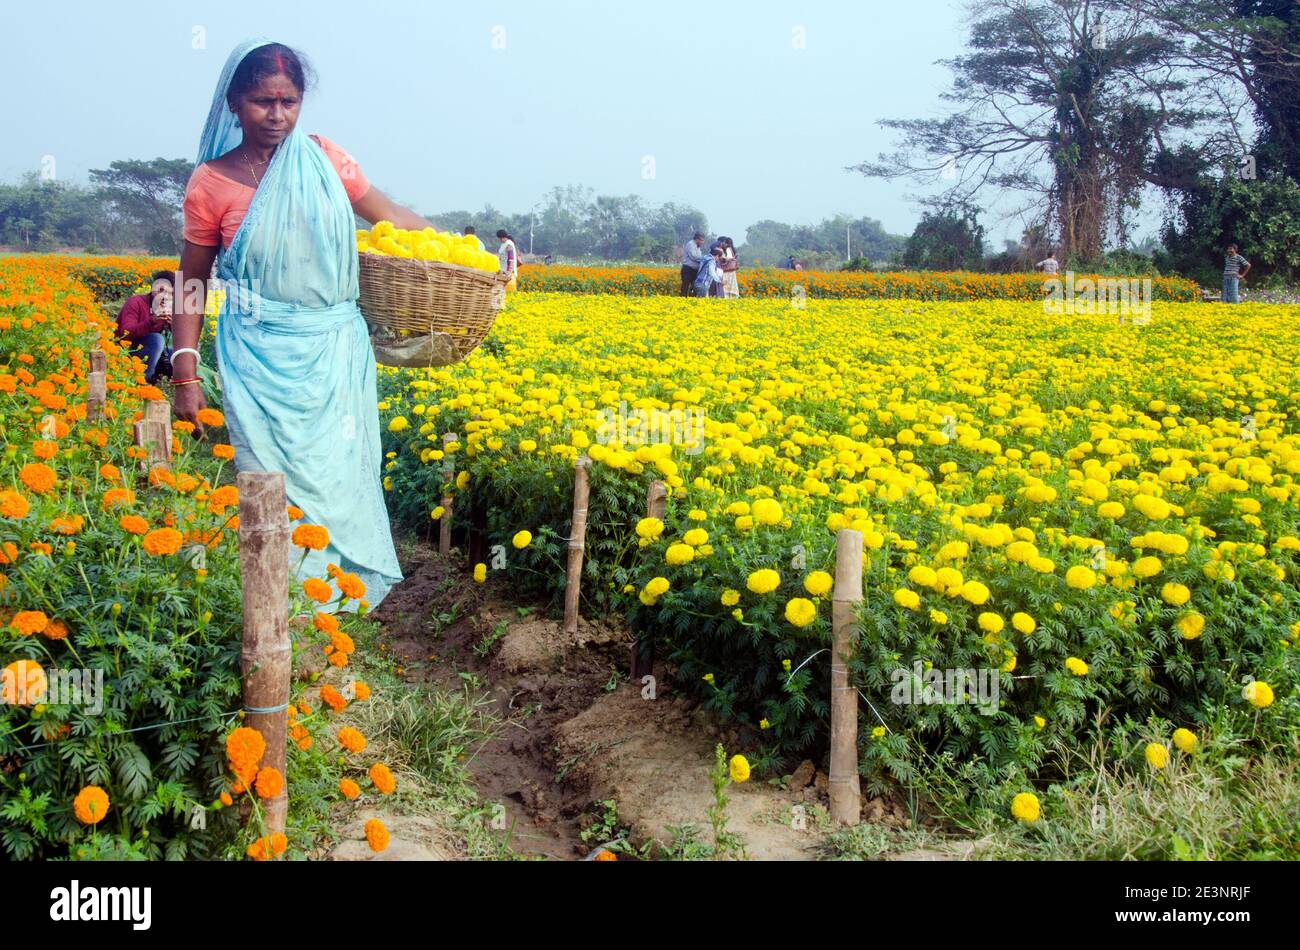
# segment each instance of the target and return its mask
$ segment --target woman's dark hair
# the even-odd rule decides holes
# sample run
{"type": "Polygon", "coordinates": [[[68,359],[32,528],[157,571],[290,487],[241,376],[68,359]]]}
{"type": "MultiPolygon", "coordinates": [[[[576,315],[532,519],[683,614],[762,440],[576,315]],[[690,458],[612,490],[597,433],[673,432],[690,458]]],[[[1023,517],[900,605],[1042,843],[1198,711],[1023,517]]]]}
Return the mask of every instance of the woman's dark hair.
{"type": "Polygon", "coordinates": [[[305,95],[309,86],[314,85],[314,76],[308,63],[296,51],[280,43],[271,43],[252,50],[241,60],[232,77],[228,92],[228,104],[236,107],[242,97],[256,88],[263,79],[278,75],[284,75],[293,83],[301,95],[305,95]]]}
{"type": "Polygon", "coordinates": [[[513,240],[513,239],[505,229],[499,229],[496,233],[496,237],[500,239],[502,238],[506,239],[513,240]]]}

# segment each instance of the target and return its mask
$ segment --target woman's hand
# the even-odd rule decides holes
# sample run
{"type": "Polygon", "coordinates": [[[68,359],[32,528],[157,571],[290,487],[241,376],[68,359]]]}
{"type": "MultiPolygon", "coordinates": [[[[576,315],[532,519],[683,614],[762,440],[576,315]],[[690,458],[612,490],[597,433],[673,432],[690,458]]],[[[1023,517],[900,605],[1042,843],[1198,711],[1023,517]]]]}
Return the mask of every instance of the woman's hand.
{"type": "Polygon", "coordinates": [[[175,388],[174,397],[174,411],[177,418],[192,423],[195,427],[194,434],[195,438],[202,438],[204,433],[204,426],[198,421],[197,414],[207,406],[200,384],[186,384],[175,388]]]}

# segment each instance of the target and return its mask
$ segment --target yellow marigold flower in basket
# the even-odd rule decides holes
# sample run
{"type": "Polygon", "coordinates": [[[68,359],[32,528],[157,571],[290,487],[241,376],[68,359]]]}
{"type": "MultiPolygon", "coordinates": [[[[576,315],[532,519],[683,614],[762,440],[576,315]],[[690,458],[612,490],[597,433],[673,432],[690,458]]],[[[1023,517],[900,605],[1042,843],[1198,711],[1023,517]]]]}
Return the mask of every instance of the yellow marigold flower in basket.
{"type": "Polygon", "coordinates": [[[302,524],[298,526],[293,530],[291,538],[293,544],[304,549],[321,550],[329,544],[329,533],[326,527],[319,525],[302,524]]]}
{"type": "Polygon", "coordinates": [[[738,783],[742,783],[748,780],[750,776],[750,766],[747,760],[743,755],[738,754],[732,756],[729,762],[729,774],[732,781],[738,783]]]}
{"type": "Polygon", "coordinates": [[[1017,820],[1024,823],[1032,823],[1038,821],[1041,813],[1039,799],[1033,793],[1022,792],[1014,796],[1011,805],[1011,814],[1017,820]]]}
{"type": "Polygon", "coordinates": [[[106,815],[110,805],[109,797],[103,789],[95,785],[89,785],[82,788],[74,799],[73,806],[74,816],[83,824],[94,825],[100,822],[106,815]]]}
{"type": "Polygon", "coordinates": [[[777,588],[780,583],[780,576],[776,570],[765,568],[752,572],[747,579],[747,588],[752,592],[760,595],[769,593],[777,588]]]}

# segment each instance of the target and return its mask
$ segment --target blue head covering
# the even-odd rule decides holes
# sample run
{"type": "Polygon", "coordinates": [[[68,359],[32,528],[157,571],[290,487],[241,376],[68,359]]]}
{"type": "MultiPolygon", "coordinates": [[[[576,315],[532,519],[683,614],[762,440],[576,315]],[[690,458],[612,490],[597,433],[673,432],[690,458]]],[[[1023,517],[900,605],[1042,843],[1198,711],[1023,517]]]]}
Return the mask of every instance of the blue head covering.
{"type": "Polygon", "coordinates": [[[238,119],[228,108],[228,91],[238,66],[249,52],[272,42],[265,39],[252,39],[239,44],[230,54],[219,78],[201,138],[195,164],[199,165],[216,158],[241,144],[243,135],[238,119]]]}

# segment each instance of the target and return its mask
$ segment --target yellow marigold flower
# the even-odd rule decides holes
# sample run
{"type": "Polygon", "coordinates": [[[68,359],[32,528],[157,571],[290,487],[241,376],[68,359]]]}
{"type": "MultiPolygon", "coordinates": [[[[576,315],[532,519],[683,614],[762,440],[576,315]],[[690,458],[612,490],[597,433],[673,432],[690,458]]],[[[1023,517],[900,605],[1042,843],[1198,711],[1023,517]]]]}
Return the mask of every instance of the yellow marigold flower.
{"type": "Polygon", "coordinates": [[[756,522],[765,525],[775,525],[781,522],[784,516],[781,505],[771,498],[760,498],[751,505],[750,513],[756,522]]]}
{"type": "Polygon", "coordinates": [[[978,626],[986,632],[995,634],[1000,632],[1004,628],[1005,620],[999,615],[992,612],[981,612],[977,619],[978,626]]]}
{"type": "Polygon", "coordinates": [[[740,592],[729,588],[723,591],[720,598],[721,602],[724,606],[734,606],[739,602],[740,596],[740,592]]]}
{"type": "Polygon", "coordinates": [[[1068,586],[1075,589],[1086,590],[1094,587],[1097,582],[1097,575],[1092,569],[1081,565],[1074,565],[1067,570],[1065,578],[1068,586]]]}
{"type": "Polygon", "coordinates": [[[1179,728],[1174,731],[1172,738],[1174,746],[1184,753],[1188,754],[1192,753],[1196,750],[1198,743],[1197,736],[1192,731],[1185,728],[1179,728]]]}
{"type": "Polygon", "coordinates": [[[961,596],[973,605],[980,606],[987,602],[990,596],[990,591],[985,585],[978,581],[970,580],[962,584],[961,591],[961,596]]]}
{"type": "Polygon", "coordinates": [[[386,827],[380,819],[372,818],[365,823],[364,830],[365,836],[370,847],[375,852],[383,852],[388,846],[391,837],[386,827]]]}
{"type": "Polygon", "coordinates": [[[760,595],[769,593],[777,588],[780,583],[780,576],[776,570],[765,568],[752,572],[747,579],[747,588],[752,592],[760,595]]]}
{"type": "Polygon", "coordinates": [[[387,427],[389,431],[395,433],[403,431],[409,427],[409,421],[403,416],[399,415],[392,418],[389,422],[387,427]]]}
{"type": "Polygon", "coordinates": [[[713,684],[715,680],[715,677],[713,673],[706,673],[702,678],[706,683],[713,684]]]}
{"type": "Polygon", "coordinates": [[[1010,651],[1004,651],[1004,661],[1000,668],[1002,672],[1012,672],[1015,670],[1017,663],[1016,655],[1010,651]]]}
{"type": "Polygon", "coordinates": [[[813,571],[804,578],[804,586],[806,591],[814,596],[823,596],[831,591],[833,584],[833,579],[830,574],[824,571],[813,571]]]}
{"type": "Polygon", "coordinates": [[[935,609],[931,609],[929,612],[929,616],[932,622],[939,625],[946,625],[949,619],[947,614],[943,611],[935,609]]]}
{"type": "Polygon", "coordinates": [[[882,724],[872,728],[871,737],[873,740],[883,738],[887,733],[887,729],[882,724]]]}
{"type": "Polygon", "coordinates": [[[1070,673],[1079,677],[1087,675],[1089,668],[1087,663],[1079,658],[1071,656],[1065,662],[1066,667],[1070,673]]]}
{"type": "Polygon", "coordinates": [[[640,539],[655,540],[661,535],[664,529],[664,524],[660,519],[653,517],[647,517],[639,520],[634,531],[640,539]]]}
{"type": "Polygon", "coordinates": [[[656,598],[667,592],[670,588],[670,583],[667,578],[660,576],[656,576],[645,585],[645,589],[649,595],[656,598]]]}
{"type": "Polygon", "coordinates": [[[396,784],[395,779],[387,765],[376,763],[370,769],[368,774],[375,787],[384,795],[390,794],[395,790],[396,784]]]}
{"type": "Polygon", "coordinates": [[[512,539],[513,546],[517,549],[522,549],[528,547],[533,538],[532,534],[526,530],[521,530],[514,535],[512,539]]]}
{"type": "Polygon", "coordinates": [[[699,547],[708,543],[709,538],[707,530],[696,528],[685,532],[682,539],[684,543],[693,547],[699,547]]]}
{"type": "Polygon", "coordinates": [[[679,566],[691,562],[695,557],[695,549],[688,544],[682,543],[676,543],[669,546],[665,554],[665,558],[667,563],[674,566],[679,566]]]}
{"type": "Polygon", "coordinates": [[[1190,589],[1184,585],[1171,582],[1165,584],[1161,590],[1161,598],[1173,606],[1180,606],[1187,603],[1190,599],[1191,595],[1190,589]]]}
{"type": "Polygon", "coordinates": [[[291,538],[293,544],[299,547],[318,551],[323,549],[329,544],[329,532],[325,526],[304,524],[298,526],[293,530],[291,538]]]}
{"type": "Polygon", "coordinates": [[[893,599],[898,606],[909,610],[915,610],[919,608],[920,604],[920,598],[918,593],[908,588],[897,588],[893,594],[893,599]]]}
{"type": "Polygon", "coordinates": [[[1015,630],[1026,635],[1033,633],[1036,628],[1036,622],[1033,617],[1024,612],[1015,612],[1012,617],[1012,625],[1015,630]]]}
{"type": "Polygon", "coordinates": [[[797,627],[806,627],[816,619],[816,607],[811,601],[805,598],[793,598],[786,603],[785,616],[788,622],[797,627]]]}
{"type": "Polygon", "coordinates": [[[234,459],[235,455],[235,451],[233,446],[228,444],[214,444],[211,450],[211,454],[216,458],[223,461],[229,461],[234,459]]]}
{"type": "Polygon", "coordinates": [[[330,633],[331,643],[335,650],[345,654],[349,654],[355,651],[355,646],[354,642],[349,635],[337,629],[330,633]]]}
{"type": "Polygon", "coordinates": [[[439,520],[444,515],[445,511],[444,506],[439,505],[430,510],[430,516],[432,520],[439,520]]]}
{"type": "Polygon", "coordinates": [[[1118,502],[1112,501],[1107,501],[1097,506],[1096,510],[1098,515],[1109,520],[1117,520],[1125,515],[1125,509],[1123,505],[1118,502]]]}
{"type": "Polygon", "coordinates": [[[1134,561],[1131,568],[1134,575],[1139,578],[1145,579],[1153,576],[1159,573],[1162,569],[1163,565],[1159,558],[1152,556],[1143,556],[1134,561]]]}
{"type": "Polygon", "coordinates": [[[487,570],[486,564],[480,562],[475,565],[473,572],[473,578],[475,582],[480,583],[486,582],[487,570]]]}
{"type": "Polygon", "coordinates": [[[729,772],[731,780],[736,783],[742,783],[748,780],[750,776],[750,766],[747,760],[743,755],[738,754],[732,756],[729,762],[729,772]]]}
{"type": "Polygon", "coordinates": [[[314,614],[313,621],[313,625],[316,630],[328,634],[332,634],[339,630],[339,622],[336,616],[330,613],[318,611],[314,614]]]}
{"type": "Polygon", "coordinates": [[[1205,625],[1205,617],[1196,611],[1190,611],[1180,617],[1176,624],[1181,636],[1185,639],[1191,640],[1200,637],[1205,625]]]}
{"type": "Polygon", "coordinates": [[[912,567],[907,575],[910,582],[922,587],[933,587],[936,583],[938,578],[935,570],[927,566],[918,564],[912,567]]]}
{"type": "Polygon", "coordinates": [[[184,539],[182,533],[170,527],[164,527],[145,534],[142,540],[142,548],[149,554],[153,556],[167,556],[175,554],[179,549],[184,539]]]}
{"type": "Polygon", "coordinates": [[[1046,719],[1040,715],[1035,715],[1033,719],[1036,729],[1040,731],[1046,726],[1046,719]]]}
{"type": "Polygon", "coordinates": [[[1144,756],[1149,766],[1155,770],[1161,770],[1168,764],[1168,751],[1162,743],[1156,742],[1151,742],[1146,745],[1144,752],[1144,756]]]}
{"type": "Polygon", "coordinates": [[[1011,814],[1016,820],[1026,823],[1032,823],[1038,821],[1041,813],[1039,800],[1035,794],[1027,792],[1022,792],[1013,797],[1011,808],[1011,814]]]}
{"type": "Polygon", "coordinates": [[[1243,697],[1259,710],[1271,705],[1274,700],[1274,691],[1268,683],[1261,681],[1252,681],[1243,688],[1242,693],[1243,697]]]}
{"type": "Polygon", "coordinates": [[[108,795],[101,787],[94,785],[89,785],[82,788],[74,799],[73,806],[74,814],[77,820],[84,824],[91,825],[97,824],[106,816],[110,803],[108,795]]]}

